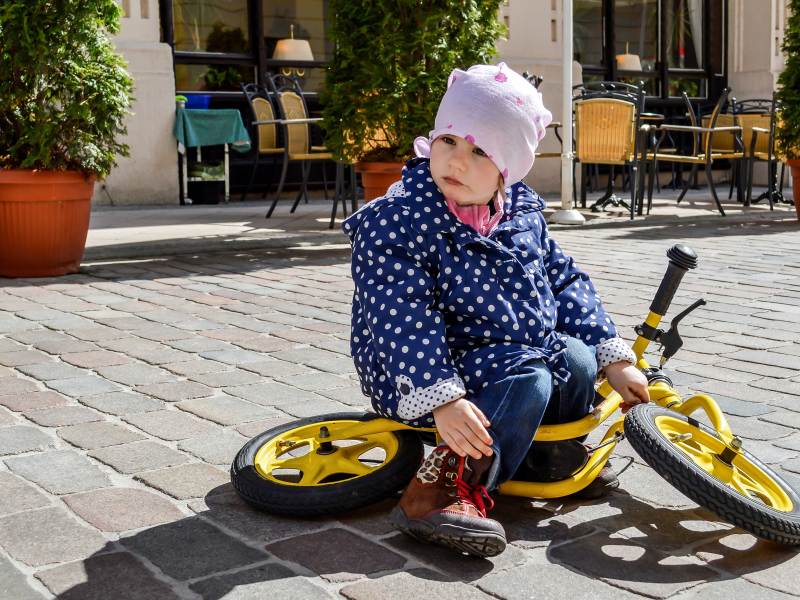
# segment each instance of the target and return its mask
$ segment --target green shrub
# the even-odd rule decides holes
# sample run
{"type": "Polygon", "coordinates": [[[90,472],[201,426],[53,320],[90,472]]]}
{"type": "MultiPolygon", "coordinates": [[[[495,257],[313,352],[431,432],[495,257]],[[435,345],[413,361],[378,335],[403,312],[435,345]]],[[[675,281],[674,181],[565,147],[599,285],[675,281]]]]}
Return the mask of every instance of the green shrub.
{"type": "Polygon", "coordinates": [[[0,168],[15,168],[57,170],[75,170],[105,178],[119,155],[127,155],[128,147],[115,141],[126,132],[124,123],[131,101],[132,84],[123,59],[114,50],[108,35],[118,32],[120,9],[114,0],[1,0],[0,5],[0,168]]]}
{"type": "Polygon", "coordinates": [[[447,77],[453,68],[465,69],[474,64],[488,62],[495,52],[495,41],[505,28],[497,20],[499,0],[330,0],[332,20],[330,36],[335,46],[333,58],[326,72],[326,90],[323,96],[326,144],[338,159],[403,161],[412,155],[412,144],[415,137],[427,134],[432,127],[439,102],[446,89],[447,77]]]}
{"type": "Polygon", "coordinates": [[[789,0],[788,8],[790,12],[784,35],[784,39],[782,47],[786,61],[784,71],[779,75],[777,96],[782,105],[781,114],[781,125],[776,132],[776,139],[780,153],[791,159],[800,159],[800,0],[789,0]]]}

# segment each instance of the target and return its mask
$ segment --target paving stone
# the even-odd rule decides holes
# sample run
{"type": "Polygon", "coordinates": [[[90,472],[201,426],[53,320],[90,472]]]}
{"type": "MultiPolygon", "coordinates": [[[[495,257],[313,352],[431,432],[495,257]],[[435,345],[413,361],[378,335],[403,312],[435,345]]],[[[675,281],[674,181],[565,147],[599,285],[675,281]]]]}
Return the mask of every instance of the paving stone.
{"type": "MultiPolygon", "coordinates": [[[[697,365],[691,364],[677,367],[677,371],[687,374],[693,375],[707,379],[713,379],[721,381],[730,382],[746,383],[761,378],[757,374],[740,370],[735,370],[731,368],[724,368],[718,365],[697,365]]],[[[751,363],[741,363],[750,369],[751,363]]],[[[728,364],[736,361],[728,361],[728,364]]]]}
{"type": "Polygon", "coordinates": [[[84,449],[93,449],[122,444],[145,439],[142,435],[118,424],[102,421],[85,423],[63,427],[57,430],[59,437],[72,444],[84,449]]]}
{"type": "Polygon", "coordinates": [[[190,338],[172,341],[168,342],[168,345],[176,349],[186,352],[193,353],[230,350],[233,347],[228,343],[218,339],[213,339],[203,336],[194,336],[190,338]]]}
{"type": "Polygon", "coordinates": [[[199,353],[201,357],[211,360],[213,360],[231,365],[242,366],[251,363],[255,363],[263,361],[266,356],[262,353],[236,348],[232,349],[211,351],[204,351],[199,353]]]}
{"type": "Polygon", "coordinates": [[[371,406],[370,399],[363,395],[360,386],[354,386],[349,380],[346,387],[328,390],[320,390],[315,392],[329,399],[346,404],[350,406],[366,409],[371,406]]]}
{"type": "Polygon", "coordinates": [[[276,564],[268,564],[263,566],[245,570],[230,574],[209,578],[190,585],[190,589],[199,594],[204,598],[225,598],[225,600],[261,600],[265,598],[290,598],[294,600],[316,600],[331,599],[335,598],[331,593],[301,577],[295,576],[293,572],[285,566],[276,564]]]}
{"type": "Polygon", "coordinates": [[[82,340],[95,342],[109,340],[118,339],[120,335],[119,331],[110,327],[98,326],[92,327],[82,327],[71,329],[70,334],[82,340]]]}
{"type": "Polygon", "coordinates": [[[210,396],[214,394],[215,390],[201,384],[189,381],[180,381],[169,383],[161,383],[139,386],[135,390],[146,395],[153,396],[171,402],[175,402],[188,399],[210,396]]]}
{"type": "Polygon", "coordinates": [[[83,368],[95,369],[99,367],[103,367],[115,365],[123,365],[132,362],[130,358],[122,354],[103,350],[97,350],[93,351],[64,354],[60,357],[63,361],[75,366],[83,368]]]}
{"type": "Polygon", "coordinates": [[[793,370],[800,375],[800,369],[798,369],[798,363],[797,359],[791,356],[772,352],[749,350],[742,350],[725,355],[725,358],[739,361],[743,361],[793,370]]]}
{"type": "Polygon", "coordinates": [[[311,392],[301,390],[278,382],[267,381],[262,383],[224,388],[225,392],[234,396],[265,406],[281,406],[293,403],[303,402],[315,399],[321,399],[321,397],[311,392]]]}
{"type": "Polygon", "coordinates": [[[104,548],[106,541],[104,537],[94,530],[80,524],[63,508],[46,508],[18,513],[0,518],[0,544],[11,557],[29,566],[36,567],[57,562],[68,562],[85,558],[104,548]]]}
{"type": "MultiPolygon", "coordinates": [[[[3,492],[0,496],[0,516],[6,515],[27,510],[44,507],[50,504],[50,499],[28,482],[7,472],[0,472],[0,488],[3,492]]],[[[0,584],[0,592],[4,588],[0,584]]]]}
{"type": "Polygon", "coordinates": [[[329,527],[330,519],[322,517],[315,517],[299,519],[279,516],[256,510],[245,503],[228,482],[220,491],[189,503],[189,508],[199,515],[235,532],[249,540],[264,544],[283,539],[294,539],[296,536],[329,527]]]}
{"type": "Polygon", "coordinates": [[[550,548],[549,557],[573,570],[591,577],[595,577],[622,589],[655,598],[666,598],[682,590],[705,582],[718,580],[720,576],[713,570],[677,556],[673,557],[622,538],[614,538],[602,532],[584,538],[550,548]]]}
{"type": "Polygon", "coordinates": [[[174,375],[166,371],[153,366],[139,363],[131,363],[129,364],[98,368],[97,372],[107,379],[131,386],[168,382],[175,379],[174,375]]]}
{"type": "Polygon", "coordinates": [[[176,350],[164,344],[135,337],[124,337],[98,342],[105,348],[122,353],[127,356],[140,360],[149,364],[159,364],[186,361],[194,357],[190,354],[176,350]]]}
{"type": "Polygon", "coordinates": [[[25,365],[37,364],[51,362],[52,358],[46,354],[36,351],[26,350],[11,352],[0,352],[0,364],[9,367],[15,367],[25,365]]]}
{"type": "Polygon", "coordinates": [[[313,372],[313,369],[305,365],[273,359],[274,360],[266,360],[259,362],[240,365],[242,369],[256,373],[263,376],[270,377],[288,376],[303,373],[313,372]]]}
{"type": "Polygon", "coordinates": [[[91,557],[79,562],[64,565],[38,572],[36,576],[47,588],[61,600],[102,600],[111,599],[128,600],[139,599],[178,600],[179,596],[165,583],[157,578],[133,556],[125,551],[91,557]]]}
{"type": "Polygon", "coordinates": [[[231,368],[229,365],[204,359],[192,360],[187,361],[162,364],[163,368],[179,375],[195,378],[199,375],[214,373],[224,372],[231,368]]]}
{"type": "Polygon", "coordinates": [[[92,343],[78,340],[64,334],[61,338],[44,340],[33,343],[35,347],[50,354],[59,355],[90,352],[101,350],[98,346],[92,343]]]}
{"type": "Polygon", "coordinates": [[[29,380],[16,377],[5,377],[0,380],[0,395],[7,395],[38,391],[42,388],[34,381],[29,380]]]}
{"type": "Polygon", "coordinates": [[[51,391],[39,391],[35,392],[29,392],[12,395],[4,395],[0,396],[0,403],[15,412],[19,412],[67,405],[69,400],[61,395],[51,391]]]}
{"type": "Polygon", "coordinates": [[[200,497],[205,495],[215,488],[231,481],[228,472],[206,464],[194,463],[155,471],[151,471],[135,476],[136,479],[169,495],[180,500],[200,497]]]}
{"type": "Polygon", "coordinates": [[[267,408],[240,399],[225,395],[218,395],[207,398],[198,398],[179,402],[176,406],[182,410],[192,413],[202,418],[224,425],[232,425],[272,417],[278,414],[274,408],[267,408]]]}
{"type": "Polygon", "coordinates": [[[209,464],[230,466],[238,451],[247,443],[247,438],[229,430],[223,430],[212,434],[185,440],[178,443],[178,448],[191,454],[209,464]]]}
{"type": "Polygon", "coordinates": [[[405,572],[397,573],[377,578],[372,578],[347,585],[341,588],[339,593],[349,600],[382,600],[386,598],[435,598],[439,600],[488,600],[493,597],[467,584],[425,569],[415,569],[405,572]]]}
{"type": "MultiPolygon", "coordinates": [[[[0,378],[3,378],[16,376],[14,371],[8,367],[0,366],[0,378]]],[[[2,341],[4,340],[0,339],[0,343],[4,342],[2,341]]]]}
{"type": "Polygon", "coordinates": [[[312,398],[308,400],[297,402],[291,402],[280,406],[281,411],[298,418],[305,418],[327,413],[352,412],[352,407],[332,401],[324,399],[312,398]]]}
{"type": "Polygon", "coordinates": [[[132,392],[112,392],[112,393],[80,397],[81,403],[105,413],[120,416],[132,414],[136,414],[164,409],[166,405],[163,401],[156,399],[149,398],[143,394],[132,392]]]}
{"type": "Polygon", "coordinates": [[[0,455],[7,455],[18,454],[35,451],[40,451],[54,446],[54,440],[37,428],[23,425],[0,428],[0,455]]]}
{"type": "Polygon", "coordinates": [[[334,528],[315,533],[297,536],[291,539],[272,543],[266,546],[267,550],[282,559],[298,563],[329,581],[336,582],[351,581],[376,572],[399,569],[403,567],[406,561],[403,557],[384,547],[344,529],[334,528]],[[322,548],[336,549],[336,552],[322,552],[322,548]]]}
{"type": "Polygon", "coordinates": [[[714,365],[722,368],[760,375],[766,377],[770,377],[782,379],[799,375],[800,371],[794,367],[790,369],[781,367],[740,360],[728,360],[714,365]]]}
{"type": "Polygon", "coordinates": [[[27,582],[26,576],[12,565],[8,559],[0,554],[0,592],[2,592],[4,598],[11,600],[44,600],[44,596],[32,588],[27,582]]]}
{"type": "Polygon", "coordinates": [[[17,352],[27,350],[23,345],[15,343],[12,340],[0,338],[0,352],[5,353],[17,352]]]}
{"type": "MultiPolygon", "coordinates": [[[[268,353],[289,350],[298,345],[289,339],[279,339],[284,336],[274,337],[271,335],[253,335],[252,333],[248,338],[232,340],[232,343],[242,348],[262,353],[268,353]]],[[[310,332],[302,332],[302,330],[296,330],[304,335],[310,335],[310,332]]]]}
{"type": "Polygon", "coordinates": [[[532,561],[524,566],[519,566],[500,573],[490,573],[478,580],[477,587],[496,598],[511,599],[534,598],[550,599],[567,598],[571,600],[632,600],[643,597],[638,594],[633,594],[612,586],[600,580],[578,575],[573,571],[549,560],[543,549],[534,554],[532,561]]]}
{"type": "Polygon", "coordinates": [[[85,521],[104,532],[119,532],[149,527],[167,522],[172,522],[183,518],[182,512],[171,502],[158,495],[146,490],[117,487],[70,495],[63,498],[68,507],[85,521]]]}
{"type": "Polygon", "coordinates": [[[735,530],[729,534],[711,543],[697,548],[695,552],[697,556],[707,562],[710,566],[743,578],[753,583],[794,596],[800,595],[800,581],[796,576],[800,558],[796,550],[759,540],[748,534],[739,533],[735,530]]]}
{"type": "Polygon", "coordinates": [[[273,418],[240,425],[236,427],[236,430],[249,439],[261,433],[294,420],[294,417],[281,413],[281,416],[277,416],[273,418]]]}
{"type": "Polygon", "coordinates": [[[54,450],[26,456],[7,459],[6,464],[11,471],[35,483],[54,494],[66,494],[89,490],[110,485],[108,477],[96,466],[84,456],[72,450],[54,450]]]}
{"type": "Polygon", "coordinates": [[[140,441],[102,448],[91,451],[89,455],[110,466],[119,472],[127,474],[162,468],[187,463],[190,459],[184,454],[168,447],[151,441],[140,441]]]}
{"type": "Polygon", "coordinates": [[[129,537],[124,537],[119,540],[123,545],[147,559],[167,575],[180,581],[184,581],[244,567],[265,561],[268,557],[264,552],[251,548],[229,536],[197,517],[189,517],[176,522],[147,529],[129,537]]]}
{"type": "Polygon", "coordinates": [[[263,377],[255,373],[241,369],[233,370],[191,375],[188,377],[192,380],[214,388],[226,387],[230,387],[255,383],[263,381],[263,377]]]}
{"type": "Polygon", "coordinates": [[[57,379],[67,379],[73,377],[82,377],[88,375],[87,371],[62,362],[54,362],[52,363],[46,363],[17,367],[21,372],[40,381],[47,381],[57,379]]]}
{"type": "Polygon", "coordinates": [[[104,417],[93,410],[80,406],[63,406],[61,407],[49,408],[31,411],[27,411],[23,414],[30,420],[41,426],[48,427],[58,427],[103,420],[104,417]]]}
{"type": "Polygon", "coordinates": [[[349,379],[327,373],[313,372],[300,375],[281,377],[276,377],[276,379],[288,385],[309,391],[314,391],[329,390],[337,388],[346,387],[350,385],[349,379]]]}
{"type": "Polygon", "coordinates": [[[200,420],[180,411],[167,409],[163,410],[123,416],[125,421],[150,434],[165,440],[173,441],[211,434],[215,427],[206,421],[200,420]]]}
{"type": "Polygon", "coordinates": [[[759,416],[759,420],[780,425],[784,427],[789,427],[793,429],[800,429],[800,413],[789,411],[776,411],[778,412],[773,412],[759,416]]]}
{"type": "Polygon", "coordinates": [[[672,487],[669,483],[648,466],[642,466],[635,463],[619,475],[620,488],[637,499],[642,500],[652,505],[665,507],[695,509],[697,505],[676,489],[672,487]]]}
{"type": "Polygon", "coordinates": [[[95,375],[90,376],[48,381],[46,385],[68,396],[78,398],[82,397],[107,393],[122,390],[119,386],[95,375]]]}
{"type": "Polygon", "coordinates": [[[734,598],[756,598],[760,600],[789,600],[790,596],[770,589],[760,585],[756,585],[743,579],[733,579],[731,580],[715,582],[695,587],[675,597],[678,600],[730,600],[734,598]]]}
{"type": "Polygon", "coordinates": [[[4,408],[0,407],[0,427],[4,427],[10,425],[18,424],[18,420],[11,412],[4,408]]]}

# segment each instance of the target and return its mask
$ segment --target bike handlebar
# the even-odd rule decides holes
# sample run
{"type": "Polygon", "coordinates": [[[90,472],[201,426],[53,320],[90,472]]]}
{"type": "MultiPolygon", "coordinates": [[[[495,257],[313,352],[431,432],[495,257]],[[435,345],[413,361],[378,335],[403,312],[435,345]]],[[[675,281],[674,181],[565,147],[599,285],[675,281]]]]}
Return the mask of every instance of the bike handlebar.
{"type": "Polygon", "coordinates": [[[690,247],[683,244],[675,244],[666,253],[669,260],[669,265],[653,300],[650,306],[650,311],[662,316],[666,314],[683,277],[688,270],[696,268],[698,260],[697,255],[690,247]]]}

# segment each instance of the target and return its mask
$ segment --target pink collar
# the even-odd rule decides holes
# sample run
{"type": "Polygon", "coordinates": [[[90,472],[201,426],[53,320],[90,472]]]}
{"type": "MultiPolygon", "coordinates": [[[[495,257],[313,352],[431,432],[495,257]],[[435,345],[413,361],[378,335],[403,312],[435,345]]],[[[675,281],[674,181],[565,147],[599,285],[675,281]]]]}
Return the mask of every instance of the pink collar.
{"type": "Polygon", "coordinates": [[[469,226],[482,235],[487,236],[492,232],[499,222],[503,215],[503,202],[500,197],[500,193],[495,193],[494,198],[495,214],[490,216],[489,204],[479,205],[460,206],[450,199],[446,199],[447,205],[450,212],[458,218],[463,223],[469,226]]]}

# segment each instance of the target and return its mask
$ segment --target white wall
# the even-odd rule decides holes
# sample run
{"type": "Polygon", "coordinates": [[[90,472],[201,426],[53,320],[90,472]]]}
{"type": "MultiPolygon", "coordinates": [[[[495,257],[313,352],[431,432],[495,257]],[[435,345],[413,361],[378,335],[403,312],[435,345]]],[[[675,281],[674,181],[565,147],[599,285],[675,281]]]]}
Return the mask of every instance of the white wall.
{"type": "Polygon", "coordinates": [[[96,185],[93,202],[97,204],[145,204],[178,204],[178,179],[176,143],[172,135],[175,108],[174,95],[175,86],[171,50],[169,46],[160,42],[158,0],[122,0],[125,15],[121,21],[121,29],[114,41],[116,46],[127,62],[134,84],[133,114],[126,121],[128,133],[124,141],[130,146],[130,156],[118,158],[118,164],[106,180],[96,185]]]}

